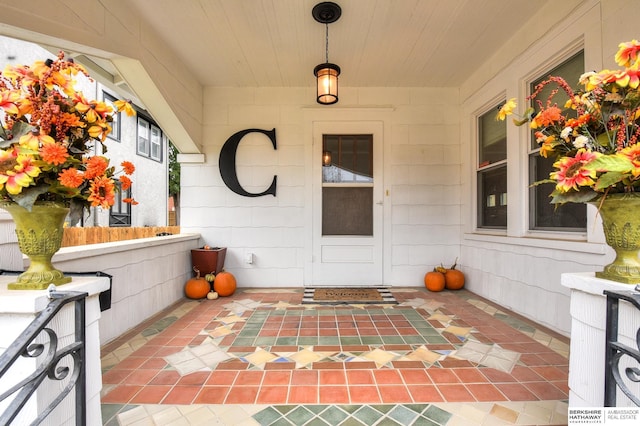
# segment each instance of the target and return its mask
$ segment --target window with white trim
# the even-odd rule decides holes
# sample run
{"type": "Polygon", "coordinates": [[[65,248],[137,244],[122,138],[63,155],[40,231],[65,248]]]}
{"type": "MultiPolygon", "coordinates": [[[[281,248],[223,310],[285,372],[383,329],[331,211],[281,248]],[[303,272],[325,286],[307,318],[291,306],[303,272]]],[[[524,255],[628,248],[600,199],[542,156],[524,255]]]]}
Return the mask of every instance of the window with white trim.
{"type": "Polygon", "coordinates": [[[507,229],[507,161],[506,138],[506,120],[496,120],[496,107],[478,117],[477,123],[478,133],[477,198],[477,227],[482,228],[507,229]]]}
{"type": "MultiPolygon", "coordinates": [[[[549,196],[554,188],[553,182],[529,187],[529,230],[573,232],[584,232],[586,228],[586,205],[582,203],[568,203],[561,205],[551,204],[549,196]]],[[[571,87],[576,88],[579,78],[584,72],[584,52],[581,51],[541,76],[530,84],[529,93],[533,93],[535,87],[550,76],[558,76],[564,78],[571,87]]],[[[540,155],[540,149],[532,133],[528,152],[529,162],[529,184],[549,178],[549,174],[553,171],[554,158],[545,158],[540,155]]],[[[556,84],[548,84],[535,98],[545,103],[553,90],[558,90],[556,84]]],[[[552,102],[563,108],[568,97],[561,88],[553,97],[552,102]]],[[[536,113],[539,109],[534,101],[531,106],[535,109],[536,113]]]]}
{"type": "Polygon", "coordinates": [[[138,117],[137,136],[137,154],[159,162],[163,162],[163,142],[166,138],[163,137],[163,132],[159,127],[149,120],[140,116],[138,117]]]}
{"type": "Polygon", "coordinates": [[[116,98],[106,92],[103,92],[103,101],[113,109],[112,116],[113,120],[110,124],[112,129],[108,136],[109,138],[119,142],[121,141],[121,136],[120,113],[114,103],[116,98]]]}

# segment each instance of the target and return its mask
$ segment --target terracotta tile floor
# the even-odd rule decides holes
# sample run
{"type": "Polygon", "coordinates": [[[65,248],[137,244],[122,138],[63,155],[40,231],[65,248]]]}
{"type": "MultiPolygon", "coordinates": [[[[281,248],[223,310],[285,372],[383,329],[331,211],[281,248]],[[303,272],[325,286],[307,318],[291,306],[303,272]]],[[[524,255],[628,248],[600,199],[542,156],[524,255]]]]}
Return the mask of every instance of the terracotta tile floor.
{"type": "Polygon", "coordinates": [[[486,301],[467,291],[432,293],[420,288],[391,288],[398,304],[372,305],[302,305],[303,289],[239,289],[233,296],[216,300],[189,301],[185,299],[103,348],[103,422],[107,425],[181,425],[204,424],[241,425],[497,425],[501,424],[542,425],[566,424],[568,389],[568,340],[486,301]]]}

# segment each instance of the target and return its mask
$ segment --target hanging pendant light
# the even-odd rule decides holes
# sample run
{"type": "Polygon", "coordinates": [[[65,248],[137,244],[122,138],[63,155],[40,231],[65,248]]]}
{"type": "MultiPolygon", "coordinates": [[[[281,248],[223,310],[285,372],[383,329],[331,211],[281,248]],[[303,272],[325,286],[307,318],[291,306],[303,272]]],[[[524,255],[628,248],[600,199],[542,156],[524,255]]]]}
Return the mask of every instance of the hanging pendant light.
{"type": "Polygon", "coordinates": [[[322,2],[313,7],[312,14],[316,22],[324,23],[326,28],[326,42],[325,46],[326,50],[325,63],[317,65],[314,69],[314,74],[317,80],[317,102],[326,105],[334,104],[338,102],[338,77],[341,71],[339,66],[329,62],[328,55],[329,40],[328,33],[328,24],[337,21],[341,15],[341,10],[340,6],[332,2],[322,2]]]}

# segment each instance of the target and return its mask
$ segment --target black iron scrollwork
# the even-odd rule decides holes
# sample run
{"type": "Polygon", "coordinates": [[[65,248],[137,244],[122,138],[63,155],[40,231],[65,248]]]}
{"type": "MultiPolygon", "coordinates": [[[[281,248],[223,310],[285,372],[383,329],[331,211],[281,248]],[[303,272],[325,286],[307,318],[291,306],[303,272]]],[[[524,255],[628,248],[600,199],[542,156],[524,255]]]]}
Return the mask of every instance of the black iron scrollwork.
{"type": "MultiPolygon", "coordinates": [[[[625,382],[619,361],[627,357],[634,358],[640,367],[640,328],[636,333],[636,349],[623,344],[618,341],[619,310],[619,301],[624,300],[630,303],[640,311],[640,293],[631,291],[619,292],[605,290],[604,293],[607,299],[606,343],[605,390],[604,407],[612,407],[616,406],[616,392],[618,387],[636,406],[640,406],[640,398],[631,391],[625,382]]],[[[636,367],[625,367],[624,374],[629,381],[636,383],[640,383],[640,368],[636,367]]]]}
{"type": "Polygon", "coordinates": [[[31,425],[38,425],[56,408],[75,387],[76,425],[86,425],[85,334],[85,300],[88,293],[78,292],[57,292],[53,291],[48,294],[53,299],[46,307],[0,357],[0,380],[5,375],[19,358],[38,358],[39,362],[36,370],[0,394],[0,402],[14,395],[4,412],[0,414],[0,424],[8,425],[16,418],[29,399],[45,379],[60,381],[67,379],[66,385],[45,408],[38,412],[31,425]],[[58,312],[66,305],[74,301],[75,326],[74,341],[66,346],[59,348],[59,340],[55,331],[48,326],[58,312]],[[63,360],[70,365],[62,365],[63,360]],[[44,339],[46,343],[39,343],[44,339]]]}

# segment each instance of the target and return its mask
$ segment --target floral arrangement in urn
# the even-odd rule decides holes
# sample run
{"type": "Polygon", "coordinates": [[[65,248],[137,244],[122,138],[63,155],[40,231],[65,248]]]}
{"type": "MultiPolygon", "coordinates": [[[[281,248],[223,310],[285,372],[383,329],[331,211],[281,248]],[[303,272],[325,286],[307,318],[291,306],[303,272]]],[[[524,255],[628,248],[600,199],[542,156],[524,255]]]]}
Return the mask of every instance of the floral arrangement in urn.
{"type": "MultiPolygon", "coordinates": [[[[528,108],[522,116],[512,121],[519,126],[529,122],[543,157],[556,159],[548,179],[536,183],[555,183],[555,188],[551,195],[552,203],[587,202],[614,193],[630,193],[640,190],[640,122],[640,42],[634,40],[620,44],[614,60],[624,69],[584,73],[578,82],[583,88],[574,91],[564,79],[552,76],[539,84],[527,99],[536,103],[538,112],[534,115],[534,108],[528,108]],[[553,98],[561,89],[570,98],[562,107],[553,102],[553,98]],[[556,84],[548,99],[542,100],[537,98],[542,89],[549,84],[556,84]]],[[[515,98],[507,101],[498,112],[497,119],[503,120],[514,112],[517,105],[515,98]]]]}
{"type": "MultiPolygon", "coordinates": [[[[76,78],[82,75],[91,80],[85,69],[60,53],[56,60],[38,61],[30,66],[7,66],[0,76],[0,202],[15,202],[30,212],[37,201],[52,201],[64,204],[70,208],[69,219],[72,225],[78,222],[87,207],[109,208],[115,203],[116,179],[120,180],[120,189],[125,190],[131,187],[132,182],[129,176],[134,172],[134,165],[126,160],[117,167],[109,164],[109,159],[101,154],[106,152],[105,140],[111,129],[114,111],[112,107],[104,102],[86,99],[82,92],[76,90],[76,78]]],[[[126,101],[118,100],[113,103],[119,111],[124,111],[129,115],[135,115],[133,107],[126,101]]],[[[134,199],[124,199],[125,202],[136,204],[134,199]]]]}

